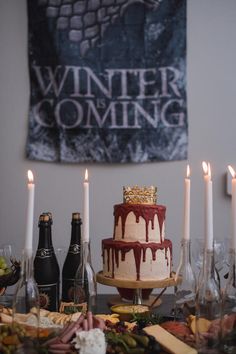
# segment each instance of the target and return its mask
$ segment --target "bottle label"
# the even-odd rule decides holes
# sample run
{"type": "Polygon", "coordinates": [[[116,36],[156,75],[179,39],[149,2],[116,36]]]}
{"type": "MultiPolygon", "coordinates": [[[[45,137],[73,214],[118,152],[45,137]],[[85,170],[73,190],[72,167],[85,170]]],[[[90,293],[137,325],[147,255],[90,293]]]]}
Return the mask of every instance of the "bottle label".
{"type": "Polygon", "coordinates": [[[73,254],[80,254],[80,245],[78,244],[74,244],[70,245],[68,252],[68,253],[73,254]]]}
{"type": "Polygon", "coordinates": [[[53,254],[54,253],[52,248],[48,249],[44,248],[40,248],[42,249],[38,249],[36,255],[36,257],[43,259],[46,258],[51,257],[53,254]]]}
{"type": "Polygon", "coordinates": [[[58,310],[59,300],[58,298],[59,294],[59,284],[57,283],[52,284],[38,285],[39,294],[40,302],[40,308],[42,308],[51,311],[56,311],[58,310]]]}

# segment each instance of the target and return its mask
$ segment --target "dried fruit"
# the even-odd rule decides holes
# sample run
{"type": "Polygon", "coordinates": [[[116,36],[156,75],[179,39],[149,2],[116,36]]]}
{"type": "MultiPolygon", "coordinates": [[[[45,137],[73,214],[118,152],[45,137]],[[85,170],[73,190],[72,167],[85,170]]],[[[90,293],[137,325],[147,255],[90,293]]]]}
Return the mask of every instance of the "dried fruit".
{"type": "Polygon", "coordinates": [[[196,326],[198,326],[198,331],[199,333],[203,333],[207,332],[212,322],[204,318],[199,318],[198,321],[197,325],[196,323],[196,316],[190,315],[188,319],[188,322],[191,329],[194,335],[196,332],[196,326]]]}

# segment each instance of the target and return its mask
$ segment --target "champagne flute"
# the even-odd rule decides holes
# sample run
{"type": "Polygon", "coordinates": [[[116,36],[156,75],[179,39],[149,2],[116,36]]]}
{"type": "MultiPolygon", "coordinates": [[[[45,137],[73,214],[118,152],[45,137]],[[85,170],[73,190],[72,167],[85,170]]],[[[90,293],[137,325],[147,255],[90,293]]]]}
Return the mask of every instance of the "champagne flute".
{"type": "MultiPolygon", "coordinates": [[[[55,250],[55,254],[57,259],[60,271],[62,271],[63,264],[65,259],[66,252],[66,248],[63,246],[58,246],[55,250]]],[[[62,292],[62,287],[61,289],[62,284],[60,282],[59,297],[61,300],[62,292]]]]}
{"type": "Polygon", "coordinates": [[[60,270],[61,268],[62,270],[63,263],[65,259],[66,251],[66,247],[62,246],[58,246],[55,250],[55,252],[58,262],[60,270]]]}

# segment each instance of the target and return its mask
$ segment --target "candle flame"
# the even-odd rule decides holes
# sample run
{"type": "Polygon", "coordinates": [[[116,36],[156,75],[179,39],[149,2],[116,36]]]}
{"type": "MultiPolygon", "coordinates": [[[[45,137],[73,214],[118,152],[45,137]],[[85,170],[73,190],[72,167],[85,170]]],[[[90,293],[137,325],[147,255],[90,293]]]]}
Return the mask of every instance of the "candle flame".
{"type": "Polygon", "coordinates": [[[85,174],[85,181],[88,182],[88,171],[86,167],[85,174]]]}
{"type": "Polygon", "coordinates": [[[33,183],[34,182],[34,178],[33,174],[31,170],[28,170],[28,181],[29,183],[33,183]]]}
{"type": "Polygon", "coordinates": [[[204,160],[202,163],[202,167],[205,175],[209,174],[208,173],[208,165],[204,160]]]}
{"type": "Polygon", "coordinates": [[[187,168],[186,177],[189,178],[190,176],[190,167],[188,163],[187,168]]]}
{"type": "Polygon", "coordinates": [[[235,178],[236,176],[236,174],[232,166],[230,165],[228,165],[229,172],[231,173],[232,178],[235,178]]]}

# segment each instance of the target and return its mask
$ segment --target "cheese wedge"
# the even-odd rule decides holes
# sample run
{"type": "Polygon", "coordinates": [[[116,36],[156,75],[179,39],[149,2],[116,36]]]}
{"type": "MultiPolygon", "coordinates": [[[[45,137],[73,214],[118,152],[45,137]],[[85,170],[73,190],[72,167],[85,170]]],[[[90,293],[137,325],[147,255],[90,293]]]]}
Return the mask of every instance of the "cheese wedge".
{"type": "Polygon", "coordinates": [[[144,330],[148,335],[152,335],[167,352],[174,354],[197,354],[197,350],[191,347],[175,337],[159,325],[156,325],[144,328],[144,330]]]}

